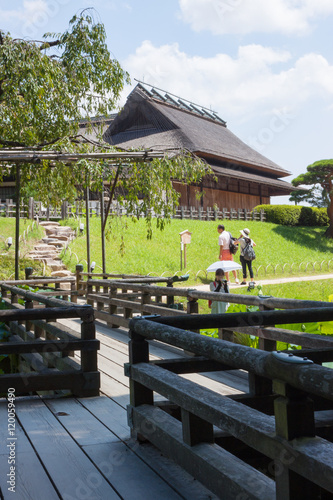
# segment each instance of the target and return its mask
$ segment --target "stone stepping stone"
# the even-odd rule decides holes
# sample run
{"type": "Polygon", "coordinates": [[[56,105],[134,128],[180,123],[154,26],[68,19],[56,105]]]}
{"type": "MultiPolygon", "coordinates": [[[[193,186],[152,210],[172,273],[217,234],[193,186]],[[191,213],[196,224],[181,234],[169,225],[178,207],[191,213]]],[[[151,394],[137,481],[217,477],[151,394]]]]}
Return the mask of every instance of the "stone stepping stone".
{"type": "Polygon", "coordinates": [[[55,245],[42,244],[38,244],[34,246],[34,249],[37,251],[57,251],[57,249],[55,245]]]}
{"type": "Polygon", "coordinates": [[[40,220],[39,225],[44,227],[45,226],[60,226],[60,223],[55,221],[41,221],[40,220]]]}

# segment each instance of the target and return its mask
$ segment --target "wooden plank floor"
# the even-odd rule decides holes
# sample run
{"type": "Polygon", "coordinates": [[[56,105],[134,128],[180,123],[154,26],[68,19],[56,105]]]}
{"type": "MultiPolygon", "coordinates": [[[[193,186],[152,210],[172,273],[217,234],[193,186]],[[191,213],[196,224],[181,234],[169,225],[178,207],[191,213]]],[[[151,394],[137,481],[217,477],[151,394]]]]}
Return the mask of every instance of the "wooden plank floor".
{"type": "MultiPolygon", "coordinates": [[[[0,460],[0,499],[34,500],[115,499],[177,499],[206,500],[217,498],[201,484],[149,444],[139,444],[131,438],[127,422],[126,407],[129,402],[128,378],[124,376],[124,363],[128,361],[128,338],[126,330],[109,328],[97,321],[97,337],[101,342],[99,357],[99,369],[101,373],[101,396],[93,398],[72,398],[39,396],[21,397],[16,399],[16,417],[15,440],[8,435],[8,424],[7,401],[0,398],[0,433],[1,437],[0,460]],[[15,445],[15,494],[9,490],[9,443],[15,445]]],[[[247,377],[245,373],[233,371],[206,375],[195,374],[187,377],[222,394],[240,393],[247,390],[247,377]]],[[[160,343],[152,342],[150,349],[152,359],[183,357],[183,352],[175,348],[164,348],[160,343]]],[[[64,322],[75,329],[75,320],[64,322]]]]}

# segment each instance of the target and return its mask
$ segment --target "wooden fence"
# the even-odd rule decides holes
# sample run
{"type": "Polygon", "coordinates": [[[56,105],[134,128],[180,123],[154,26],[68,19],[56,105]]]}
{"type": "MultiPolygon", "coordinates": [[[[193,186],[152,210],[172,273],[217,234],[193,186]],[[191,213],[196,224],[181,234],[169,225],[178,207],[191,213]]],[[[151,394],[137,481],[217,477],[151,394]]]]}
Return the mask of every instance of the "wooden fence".
{"type": "MultiPolygon", "coordinates": [[[[17,372],[0,376],[0,393],[7,393],[8,387],[15,388],[15,394],[25,394],[38,391],[69,390],[75,396],[94,396],[99,395],[100,375],[97,369],[97,351],[99,347],[99,341],[95,339],[95,333],[94,312],[91,306],[75,304],[48,296],[62,293],[58,288],[42,293],[35,293],[4,283],[0,284],[2,298],[8,309],[0,311],[0,321],[5,323],[11,334],[9,341],[1,344],[0,349],[0,354],[15,356],[14,364],[17,372]],[[79,318],[81,325],[79,334],[56,321],[65,318],[79,318]],[[73,359],[75,351],[80,351],[81,357],[73,359]]],[[[64,291],[64,295],[68,298],[69,291],[64,291]]],[[[51,280],[42,280],[50,285],[51,280]]],[[[77,296],[73,293],[74,301],[77,296]]],[[[55,286],[59,285],[58,279],[55,286]]]]}
{"type": "MultiPolygon", "coordinates": [[[[199,300],[210,300],[240,304],[248,306],[257,306],[259,310],[290,309],[304,309],[304,315],[307,308],[318,308],[327,307],[333,310],[333,303],[291,299],[276,298],[268,296],[254,296],[235,294],[217,294],[213,292],[205,292],[194,289],[173,286],[183,278],[173,277],[168,278],[156,277],[125,277],[121,281],[114,275],[114,279],[90,279],[91,273],[81,273],[78,265],[77,283],[78,293],[86,296],[87,303],[94,307],[96,319],[105,320],[109,326],[129,328],[130,320],[137,315],[149,315],[156,314],[161,316],[182,317],[198,313],[199,309],[199,300]],[[88,277],[88,281],[82,281],[82,277],[88,277]],[[159,286],[165,282],[168,286],[159,286]]],[[[260,348],[270,351],[274,350],[278,341],[309,348],[332,347],[333,337],[323,336],[296,331],[291,331],[274,327],[246,326],[239,324],[235,331],[227,327],[219,330],[219,337],[224,340],[237,342],[239,338],[238,333],[258,337],[260,348]]],[[[298,321],[305,322],[305,318],[298,321]]],[[[227,316],[232,317],[232,313],[227,316]]]]}
{"type": "Polygon", "coordinates": [[[185,330],[215,328],[221,329],[256,328],[263,330],[276,324],[313,320],[327,321],[333,319],[333,305],[307,309],[220,315],[198,315],[169,318],[133,319],[130,323],[129,363],[124,371],[130,378],[130,403],[128,417],[133,436],[150,441],[173,459],[223,500],[246,499],[268,500],[323,499],[332,498],[333,490],[333,424],[332,411],[333,389],[333,370],[320,366],[323,361],[333,360],[333,347],[324,350],[283,352],[266,352],[199,335],[185,330]],[[241,395],[223,396],[180,376],[187,373],[215,372],[236,369],[246,370],[249,375],[249,392],[241,395]],[[156,361],[149,361],[149,344],[146,340],[154,340],[195,353],[196,357],[156,361]],[[154,392],[167,400],[161,402],[154,400],[154,392]]]}
{"type": "MultiPolygon", "coordinates": [[[[175,287],[180,282],[186,282],[188,276],[156,277],[119,274],[83,273],[83,266],[79,264],[76,268],[76,277],[58,278],[40,278],[32,276],[31,279],[7,282],[7,285],[26,284],[36,287],[45,287],[49,290],[43,292],[43,297],[50,295],[77,302],[78,298],[87,302],[94,310],[94,318],[105,321],[109,326],[128,328],[132,317],[155,314],[164,317],[188,317],[199,312],[199,300],[204,301],[211,300],[258,307],[260,311],[286,310],[302,309],[304,316],[298,322],[306,322],[307,309],[318,308],[330,308],[333,312],[333,303],[331,302],[277,298],[270,296],[257,296],[234,294],[219,294],[183,287],[175,287]],[[67,290],[62,288],[67,285],[67,290]]],[[[239,333],[258,338],[259,348],[268,351],[275,350],[278,341],[308,349],[331,348],[333,337],[273,327],[265,327],[256,325],[246,326],[238,324],[236,330],[226,326],[218,332],[220,339],[239,343],[239,333]]],[[[232,318],[234,314],[227,314],[228,318],[232,318]]]]}
{"type": "MultiPolygon", "coordinates": [[[[265,221],[265,215],[264,211],[249,210],[244,208],[232,209],[213,207],[207,207],[205,210],[201,207],[197,208],[193,207],[181,206],[176,208],[174,218],[179,219],[212,220],[256,220],[265,221]]],[[[22,204],[20,210],[20,216],[26,218],[32,219],[36,218],[49,220],[50,219],[56,220],[65,219],[73,217],[80,218],[85,217],[86,213],[86,208],[85,201],[78,201],[72,205],[64,201],[60,207],[45,206],[40,202],[30,198],[28,205],[22,204]]],[[[16,211],[16,203],[10,199],[0,205],[0,216],[9,217],[15,217],[16,211]]],[[[101,212],[101,205],[99,200],[92,200],[88,202],[90,217],[95,216],[100,216],[101,212]]],[[[126,208],[114,203],[111,207],[110,214],[113,216],[130,216],[133,214],[128,212],[126,208]]],[[[155,212],[151,212],[152,217],[156,216],[155,212]]],[[[146,215],[143,211],[142,216],[146,215]]]]}

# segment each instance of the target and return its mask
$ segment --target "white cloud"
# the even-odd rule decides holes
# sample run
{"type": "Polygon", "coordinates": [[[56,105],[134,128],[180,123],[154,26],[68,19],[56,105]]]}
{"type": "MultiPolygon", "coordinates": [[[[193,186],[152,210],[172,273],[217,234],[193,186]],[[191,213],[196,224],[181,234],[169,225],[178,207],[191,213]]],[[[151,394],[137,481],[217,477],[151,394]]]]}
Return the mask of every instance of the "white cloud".
{"type": "Polygon", "coordinates": [[[264,115],[280,109],[294,111],[307,102],[322,97],[328,100],[327,107],[333,102],[333,68],[323,56],[312,53],[305,55],[293,63],[288,52],[256,45],[240,46],[236,58],[221,53],[209,58],[190,56],[179,50],[178,44],[166,45],[157,48],[149,41],[144,41],[134,54],[123,61],[123,65],[130,73],[132,78],[137,78],[187,99],[218,111],[221,117],[229,120],[232,116],[239,121],[252,119],[254,115],[264,115]]]}
{"type": "Polygon", "coordinates": [[[15,9],[9,10],[0,9],[0,20],[10,26],[8,30],[24,37],[33,38],[42,32],[47,31],[47,28],[51,20],[56,17],[64,6],[70,3],[70,0],[24,0],[22,4],[15,9]]]}
{"type": "Polygon", "coordinates": [[[270,33],[277,32],[285,34],[305,34],[311,30],[311,23],[320,17],[326,16],[333,13],[333,4],[331,0],[179,0],[182,20],[190,24],[193,30],[198,31],[208,30],[215,34],[246,34],[254,32],[270,33]]]}

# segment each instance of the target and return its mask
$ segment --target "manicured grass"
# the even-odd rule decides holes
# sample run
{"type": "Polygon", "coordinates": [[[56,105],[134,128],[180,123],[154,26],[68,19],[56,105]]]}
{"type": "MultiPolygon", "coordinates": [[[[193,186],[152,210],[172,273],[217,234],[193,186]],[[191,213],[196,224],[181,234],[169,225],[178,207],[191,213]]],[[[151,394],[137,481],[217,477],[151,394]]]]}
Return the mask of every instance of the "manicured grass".
{"type": "MultiPolygon", "coordinates": [[[[0,263],[0,280],[14,279],[15,261],[15,218],[6,218],[0,217],[0,252],[1,256],[0,263]],[[12,237],[13,245],[8,249],[6,242],[8,237],[12,237]]],[[[32,225],[32,221],[23,219],[20,222],[20,236],[26,231],[26,242],[21,241],[20,246],[19,275],[21,279],[25,279],[25,274],[24,269],[27,267],[33,267],[35,272],[40,275],[43,273],[43,264],[32,260],[25,257],[28,252],[33,246],[35,242],[40,240],[44,236],[44,232],[41,227],[35,227],[31,231],[32,225]]]]}
{"type": "MultiPolygon", "coordinates": [[[[263,295],[271,295],[278,298],[305,299],[317,301],[329,301],[329,296],[333,294],[333,274],[332,279],[298,282],[292,282],[288,283],[263,285],[262,288],[263,295]]],[[[257,295],[257,288],[250,292],[247,291],[247,287],[235,290],[235,293],[239,293],[253,295],[257,295]]],[[[260,280],[255,283],[259,284],[260,280]]]]}
{"type": "MultiPolygon", "coordinates": [[[[204,271],[210,264],[218,259],[219,252],[217,226],[220,221],[172,220],[162,232],[155,228],[152,240],[147,240],[145,220],[135,222],[126,218],[112,220],[106,245],[106,270],[110,273],[132,273],[160,275],[168,275],[190,273],[190,283],[195,284],[194,278],[199,273],[196,283],[205,283],[210,281],[213,275],[206,276],[204,271]],[[179,233],[186,229],[192,232],[192,241],[187,247],[187,267],[180,272],[180,238],[179,233]]],[[[308,227],[288,227],[259,221],[225,221],[225,228],[235,236],[240,236],[239,231],[245,227],[250,228],[250,234],[257,245],[255,249],[257,257],[253,264],[256,274],[259,270],[258,280],[268,277],[322,273],[329,273],[328,261],[333,258],[333,241],[322,237],[326,228],[308,227]],[[326,261],[321,268],[319,264],[326,261]]],[[[101,268],[101,231],[99,218],[91,218],[90,223],[90,249],[91,259],[101,268]]],[[[71,250],[76,253],[82,263],[86,258],[86,242],[85,234],[76,239],[71,246],[71,250]]],[[[67,254],[65,261],[73,271],[78,260],[73,255],[70,261],[67,254]]],[[[78,226],[78,222],[71,220],[64,223],[78,226]]],[[[239,263],[239,252],[235,255],[235,260],[239,263]]],[[[101,270],[97,266],[95,272],[101,270]]],[[[333,267],[333,260],[330,267],[333,267]]]]}
{"type": "MultiPolygon", "coordinates": [[[[333,300],[333,274],[331,279],[300,282],[289,282],[289,283],[262,285],[262,295],[270,295],[277,298],[283,298],[304,300],[325,301],[331,301],[331,297],[333,300]]],[[[254,290],[249,291],[247,286],[235,289],[231,288],[230,293],[254,296],[258,296],[258,285],[260,285],[260,281],[256,281],[257,285],[254,290]]],[[[199,300],[200,313],[208,314],[210,312],[207,301],[199,300]]]]}

